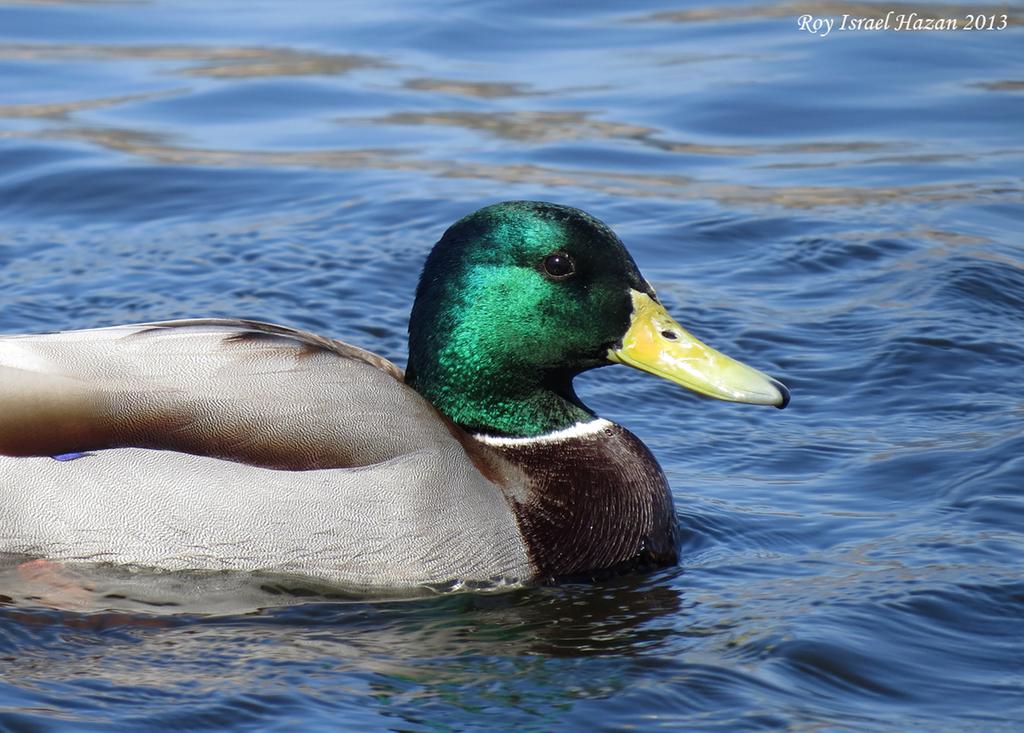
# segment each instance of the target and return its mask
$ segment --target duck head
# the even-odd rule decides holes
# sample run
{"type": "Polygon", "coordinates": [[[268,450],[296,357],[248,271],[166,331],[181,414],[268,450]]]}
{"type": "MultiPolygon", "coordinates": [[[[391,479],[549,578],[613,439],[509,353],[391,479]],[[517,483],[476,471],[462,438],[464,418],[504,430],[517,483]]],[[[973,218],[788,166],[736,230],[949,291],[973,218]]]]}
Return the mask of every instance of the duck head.
{"type": "Polygon", "coordinates": [[[451,225],[428,256],[419,283],[409,325],[409,358],[406,381],[453,421],[472,432],[519,437],[537,436],[594,419],[573,391],[572,379],[582,371],[615,363],[624,364],[655,374],[706,396],[724,400],[785,407],[790,397],[783,384],[702,344],[667,313],[621,241],[608,226],[578,209],[543,202],[511,201],[483,208],[451,225]]]}

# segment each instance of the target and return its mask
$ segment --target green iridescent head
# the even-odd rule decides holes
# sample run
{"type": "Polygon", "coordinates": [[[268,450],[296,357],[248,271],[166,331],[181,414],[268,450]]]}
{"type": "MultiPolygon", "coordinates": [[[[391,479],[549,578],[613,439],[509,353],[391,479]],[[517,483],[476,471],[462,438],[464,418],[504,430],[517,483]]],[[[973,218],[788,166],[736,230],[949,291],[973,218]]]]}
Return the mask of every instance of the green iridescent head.
{"type": "MultiPolygon", "coordinates": [[[[572,388],[572,377],[585,370],[615,362],[628,363],[680,382],[670,366],[646,364],[651,355],[636,357],[640,350],[653,348],[646,340],[627,354],[623,345],[636,331],[641,312],[650,331],[651,318],[665,318],[655,337],[676,348],[689,336],[657,304],[654,293],[620,240],[607,226],[578,209],[541,202],[515,201],[485,207],[450,226],[426,260],[409,323],[409,359],[406,381],[453,421],[473,431],[499,435],[534,436],[564,428],[594,417],[579,401],[572,388]]],[[[723,399],[742,399],[734,395],[713,394],[692,384],[685,385],[723,399]]]]}

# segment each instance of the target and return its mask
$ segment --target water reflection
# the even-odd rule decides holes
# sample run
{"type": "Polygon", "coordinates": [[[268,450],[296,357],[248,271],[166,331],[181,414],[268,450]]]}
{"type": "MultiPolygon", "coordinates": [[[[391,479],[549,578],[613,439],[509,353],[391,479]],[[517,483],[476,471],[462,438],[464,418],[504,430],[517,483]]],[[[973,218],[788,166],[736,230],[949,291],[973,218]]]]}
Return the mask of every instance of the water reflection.
{"type": "MultiPolygon", "coordinates": [[[[334,623],[336,616],[362,618],[368,606],[390,616],[444,617],[451,612],[473,617],[471,625],[429,630],[412,640],[418,655],[447,648],[459,639],[492,640],[488,628],[512,644],[509,630],[516,630],[514,643],[534,653],[584,655],[622,652],[620,645],[656,645],[666,631],[648,629],[637,637],[630,632],[663,616],[675,617],[681,610],[680,593],[669,584],[679,570],[673,568],[652,576],[621,576],[598,583],[529,588],[510,592],[443,594],[439,596],[426,591],[427,598],[367,603],[363,597],[300,579],[254,573],[208,573],[137,571],[115,566],[66,565],[36,561],[20,564],[13,558],[0,567],[0,583],[5,595],[0,605],[13,605],[9,613],[36,606],[42,618],[87,629],[92,618],[100,630],[133,613],[160,616],[268,614],[269,619],[292,619],[292,623],[334,623]]],[[[374,642],[383,650],[393,642],[386,637],[374,642]]],[[[370,644],[371,638],[363,636],[361,643],[370,644]]],[[[403,634],[411,627],[402,622],[403,634]]]]}
{"type": "Polygon", "coordinates": [[[980,196],[1015,198],[1022,189],[1012,181],[996,184],[987,181],[878,187],[814,186],[763,186],[707,182],[681,175],[630,173],[613,170],[560,168],[531,164],[491,164],[468,161],[416,158],[412,151],[393,149],[325,149],[306,151],[223,150],[198,148],[171,144],[165,137],[141,131],[90,127],[69,127],[33,133],[9,133],[9,137],[27,137],[79,140],[161,163],[188,166],[240,167],[323,168],[341,170],[370,169],[415,172],[431,176],[457,179],[472,178],[510,184],[589,189],[611,196],[676,200],[713,199],[726,206],[775,204],[786,208],[803,209],[827,206],[862,206],[899,201],[925,203],[975,199],[980,196]]]}
{"type": "MultiPolygon", "coordinates": [[[[28,104],[0,104],[0,118],[16,119],[21,118],[30,118],[67,119],[79,112],[104,108],[186,94],[190,90],[184,89],[177,89],[160,92],[146,93],[80,100],[71,102],[63,102],[28,104]]],[[[134,133],[137,137],[140,133],[134,133]]]]}
{"type": "MultiPolygon", "coordinates": [[[[398,125],[427,125],[450,126],[477,131],[483,131],[507,140],[540,143],[588,139],[643,139],[655,133],[653,129],[634,125],[596,120],[586,112],[532,111],[506,112],[435,111],[431,112],[395,112],[383,117],[373,118],[367,121],[377,124],[398,125]]],[[[338,122],[359,122],[359,120],[342,120],[338,122]]]]}
{"type": "MultiPolygon", "coordinates": [[[[662,152],[706,156],[728,156],[745,157],[771,155],[814,155],[869,152],[911,146],[879,141],[818,142],[804,141],[793,143],[754,145],[697,143],[666,139],[661,131],[655,128],[594,118],[600,113],[584,111],[547,111],[483,112],[451,110],[453,111],[399,112],[376,118],[340,118],[336,121],[343,124],[371,123],[377,125],[422,126],[445,126],[486,133],[508,141],[544,144],[588,140],[621,140],[639,143],[662,152]]],[[[842,161],[832,161],[830,165],[849,165],[849,158],[842,161]]]]}
{"type": "Polygon", "coordinates": [[[1024,80],[999,80],[1001,81],[982,82],[972,85],[977,87],[992,91],[1007,91],[1011,92],[1020,91],[1024,91],[1024,80]]]}
{"type": "Polygon", "coordinates": [[[284,714],[282,707],[300,706],[308,719],[310,707],[343,708],[369,698],[389,715],[443,724],[455,707],[467,711],[496,706],[510,714],[525,705],[536,713],[567,712],[578,700],[597,699],[634,687],[638,675],[675,672],[695,682],[694,696],[703,697],[701,680],[715,679],[738,692],[751,684],[742,673],[658,659],[676,636],[681,599],[665,578],[621,578],[609,584],[536,589],[494,596],[468,595],[399,603],[314,604],[225,617],[151,616],[104,613],[86,615],[22,609],[0,609],[0,621],[9,620],[14,633],[0,636],[0,653],[8,659],[3,672],[11,679],[37,679],[34,692],[37,707],[53,695],[78,701],[102,700],[108,690],[130,690],[149,721],[156,715],[182,716],[185,726],[212,714],[225,704],[231,712],[259,710],[262,716],[284,714]],[[430,701],[438,696],[447,704],[433,711],[430,701]]]}
{"type": "Polygon", "coordinates": [[[432,78],[414,78],[405,80],[402,84],[403,88],[414,91],[423,91],[441,94],[449,94],[487,99],[495,99],[524,96],[532,96],[538,93],[525,84],[512,82],[479,81],[432,78]]]}
{"type": "MultiPolygon", "coordinates": [[[[71,635],[77,638],[64,649],[62,665],[49,677],[53,680],[72,680],[84,674],[113,683],[142,683],[139,675],[149,660],[172,652],[181,663],[154,672],[165,684],[190,678],[214,656],[245,658],[271,653],[276,665],[291,662],[317,664],[327,657],[342,665],[393,677],[422,676],[420,664],[433,659],[472,659],[477,656],[577,658],[657,653],[674,638],[681,621],[682,598],[664,573],[660,578],[625,577],[601,584],[529,589],[496,595],[469,594],[389,603],[311,603],[309,598],[293,599],[306,604],[264,611],[220,606],[220,615],[191,616],[198,607],[209,613],[208,597],[141,612],[137,603],[132,613],[105,611],[86,613],[33,608],[22,600],[18,606],[0,609],[0,618],[15,622],[16,633],[1,639],[0,653],[11,658],[4,673],[17,676],[34,666],[39,655],[48,655],[71,635]],[[97,666],[91,652],[99,645],[120,663],[97,666]]],[[[240,683],[252,679],[248,666],[226,673],[240,683]]],[[[428,675],[434,683],[454,681],[436,679],[437,671],[428,675]]],[[[200,677],[211,675],[208,666],[200,677]]]]}
{"type": "Polygon", "coordinates": [[[358,69],[381,68],[388,65],[385,61],[367,55],[311,52],[288,48],[172,45],[100,45],[0,44],[0,59],[16,61],[75,61],[82,60],[111,61],[124,59],[175,62],[183,62],[187,64],[176,69],[177,73],[188,76],[227,79],[321,75],[342,75],[358,69]]]}
{"type": "MultiPolygon", "coordinates": [[[[1022,152],[1007,146],[985,151],[943,149],[901,136],[867,136],[842,139],[824,129],[821,138],[744,140],[696,135],[691,140],[659,125],[642,123],[596,104],[566,108],[565,100],[608,97],[616,85],[563,85],[542,89],[530,81],[460,78],[422,73],[427,70],[379,55],[301,50],[285,46],[154,44],[0,44],[0,59],[16,62],[56,62],[140,60],[167,64],[173,73],[219,81],[213,90],[174,89],[0,105],[0,118],[26,122],[0,137],[77,141],[165,165],[387,171],[438,179],[475,180],[537,188],[574,188],[620,198],[690,201],[711,200],[728,207],[770,205],[794,209],[960,201],[979,197],[1012,198],[1020,193],[1019,180],[966,180],[927,174],[937,166],[995,165],[1022,152]],[[355,70],[380,70],[372,85],[358,82],[353,89],[302,89],[294,98],[310,100],[308,113],[299,105],[290,116],[275,106],[275,113],[315,129],[323,109],[332,110],[349,97],[366,98],[366,107],[385,106],[383,114],[331,116],[337,132],[321,131],[309,138],[287,134],[278,145],[226,145],[214,119],[207,135],[197,111],[207,104],[222,112],[237,107],[232,84],[249,79],[284,77],[339,77],[355,70]],[[898,167],[915,173],[907,182],[879,179],[859,186],[830,173],[870,167],[898,167]],[[167,125],[150,129],[133,118],[140,109],[147,115],[172,113],[180,100],[185,119],[194,124],[186,138],[167,125]],[[761,184],[763,171],[820,172],[819,180],[806,182],[796,177],[761,184]],[[381,141],[379,145],[332,146],[324,137],[381,141]],[[496,156],[481,149],[480,135],[503,144],[496,156]],[[595,164],[591,152],[599,147],[610,161],[621,158],[621,164],[595,164]],[[415,128],[422,137],[400,144],[404,128],[415,128]],[[520,99],[545,100],[532,108],[515,108],[520,99]],[[33,118],[60,124],[25,129],[33,118]],[[439,131],[448,131],[444,147],[431,145],[439,131]],[[466,108],[452,104],[452,97],[465,97],[466,108]],[[150,103],[160,98],[165,106],[154,111],[150,103]],[[739,172],[724,167],[732,158],[739,172]]],[[[803,11],[823,13],[839,9],[838,3],[790,3],[779,6],[712,7],[657,13],[646,18],[661,22],[711,22],[731,18],[779,17],[803,11]]],[[[736,59],[735,55],[712,52],[654,56],[690,62],[736,59]]],[[[1014,91],[1020,81],[996,80],[976,83],[987,90],[1014,91]]],[[[877,5],[842,6],[846,12],[880,12],[877,5]]],[[[910,11],[924,7],[908,3],[896,9],[910,11]]],[[[143,77],[149,83],[160,77],[148,70],[143,77]]]]}

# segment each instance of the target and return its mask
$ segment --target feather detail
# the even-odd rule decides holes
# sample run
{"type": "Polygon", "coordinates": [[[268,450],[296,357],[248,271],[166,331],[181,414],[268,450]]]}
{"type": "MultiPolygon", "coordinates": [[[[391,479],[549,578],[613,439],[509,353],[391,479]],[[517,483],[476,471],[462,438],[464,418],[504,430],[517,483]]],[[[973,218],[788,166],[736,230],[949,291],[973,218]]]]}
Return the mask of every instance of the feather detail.
{"type": "Polygon", "coordinates": [[[343,342],[284,327],[250,321],[203,319],[0,339],[0,454],[15,456],[45,456],[121,447],[166,449],[274,468],[298,470],[370,465],[450,438],[435,409],[401,381],[402,372],[388,360],[343,342]]]}

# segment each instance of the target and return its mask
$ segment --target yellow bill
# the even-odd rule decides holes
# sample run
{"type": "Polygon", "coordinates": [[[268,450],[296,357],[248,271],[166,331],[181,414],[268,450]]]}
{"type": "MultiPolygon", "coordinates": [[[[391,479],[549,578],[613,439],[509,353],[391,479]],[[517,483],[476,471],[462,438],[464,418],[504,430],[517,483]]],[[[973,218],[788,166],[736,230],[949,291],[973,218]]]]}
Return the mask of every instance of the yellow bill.
{"type": "Polygon", "coordinates": [[[623,338],[620,347],[608,350],[609,361],[628,365],[664,378],[698,393],[721,400],[775,406],[781,409],[789,403],[789,390],[776,380],[719,352],[703,343],[680,326],[661,305],[646,294],[633,290],[632,294],[633,310],[630,326],[623,338]]]}

